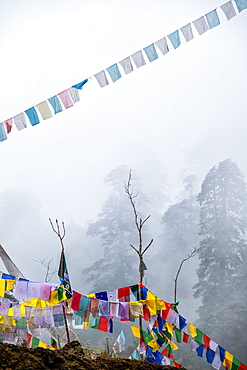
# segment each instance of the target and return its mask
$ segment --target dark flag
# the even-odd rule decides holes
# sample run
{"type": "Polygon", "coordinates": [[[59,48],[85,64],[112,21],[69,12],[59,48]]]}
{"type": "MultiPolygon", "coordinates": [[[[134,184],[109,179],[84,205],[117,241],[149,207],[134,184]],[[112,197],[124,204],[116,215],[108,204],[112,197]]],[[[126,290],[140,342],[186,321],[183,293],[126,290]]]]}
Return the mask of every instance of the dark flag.
{"type": "Polygon", "coordinates": [[[61,254],[59,267],[58,274],[61,283],[64,287],[66,294],[67,298],[71,298],[72,296],[72,291],[71,287],[70,280],[66,263],[64,252],[64,251],[62,248],[61,254]]]}

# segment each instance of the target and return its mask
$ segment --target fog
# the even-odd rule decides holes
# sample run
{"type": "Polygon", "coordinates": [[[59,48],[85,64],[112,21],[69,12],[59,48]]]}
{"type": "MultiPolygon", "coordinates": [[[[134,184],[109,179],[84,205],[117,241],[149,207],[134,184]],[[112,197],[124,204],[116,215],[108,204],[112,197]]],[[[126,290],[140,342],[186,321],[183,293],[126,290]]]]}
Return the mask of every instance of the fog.
{"type": "MultiPolygon", "coordinates": [[[[81,102],[34,127],[29,124],[25,130],[19,131],[13,128],[6,141],[0,143],[1,159],[1,180],[2,218],[1,243],[27,278],[40,281],[45,271],[32,260],[37,257],[43,259],[53,257],[53,267],[57,268],[60,248],[59,241],[50,228],[49,219],[64,221],[66,226],[66,253],[72,280],[77,279],[81,269],[90,265],[101,252],[94,241],[85,241],[87,223],[95,221],[112,188],[103,180],[111,170],[123,164],[137,173],[147,196],[151,195],[153,184],[161,179],[166,183],[166,203],[162,205],[161,216],[168,206],[179,199],[185,176],[192,173],[197,175],[199,186],[210,168],[228,157],[236,162],[243,173],[247,175],[246,152],[246,86],[247,74],[246,65],[247,49],[245,37],[247,26],[247,12],[239,13],[228,22],[222,11],[218,9],[221,25],[200,36],[193,27],[194,39],[187,44],[181,34],[181,46],[176,50],[169,44],[170,52],[154,61],[126,75],[122,71],[122,78],[113,84],[109,78],[109,85],[101,89],[93,75],[198,18],[223,4],[220,0],[196,1],[187,0],[169,1],[160,0],[110,1],[42,0],[38,2],[13,0],[0,2],[1,32],[1,122],[29,108],[87,78],[88,82],[80,92],[81,102]],[[37,206],[34,213],[29,213],[29,202],[37,206]],[[69,247],[74,244],[81,246],[80,252],[69,247]],[[73,266],[74,262],[78,271],[77,276],[73,266]]],[[[82,282],[74,281],[75,287],[81,292],[86,293],[82,282]]]]}

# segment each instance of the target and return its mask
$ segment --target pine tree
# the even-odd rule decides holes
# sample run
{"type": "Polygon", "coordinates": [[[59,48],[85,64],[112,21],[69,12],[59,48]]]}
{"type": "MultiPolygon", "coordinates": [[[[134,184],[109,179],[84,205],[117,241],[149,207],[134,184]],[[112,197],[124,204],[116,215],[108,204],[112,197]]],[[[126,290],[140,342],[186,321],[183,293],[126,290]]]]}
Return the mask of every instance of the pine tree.
{"type": "Polygon", "coordinates": [[[203,182],[198,198],[200,206],[200,233],[202,237],[198,251],[198,255],[200,263],[197,273],[199,282],[194,286],[195,297],[200,297],[202,303],[198,310],[199,316],[198,327],[219,344],[243,362],[247,360],[246,337],[243,333],[247,330],[246,319],[246,297],[243,293],[246,281],[240,281],[241,275],[246,277],[246,263],[244,259],[247,249],[245,237],[245,232],[247,225],[247,197],[244,177],[235,163],[228,159],[211,169],[203,182]]]}
{"type": "MultiPolygon", "coordinates": [[[[93,265],[83,270],[83,275],[86,276],[86,282],[91,282],[93,291],[110,290],[119,287],[135,284],[139,281],[138,260],[130,244],[135,244],[137,240],[137,235],[134,220],[133,211],[127,196],[124,191],[124,182],[128,177],[128,170],[126,166],[121,166],[113,170],[104,180],[112,185],[113,191],[109,196],[102,208],[101,212],[98,214],[99,218],[96,222],[89,224],[88,228],[87,235],[92,236],[99,236],[103,252],[103,256],[98,259],[93,265]]],[[[147,201],[147,197],[139,193],[137,199],[138,204],[141,205],[147,201]]]]}

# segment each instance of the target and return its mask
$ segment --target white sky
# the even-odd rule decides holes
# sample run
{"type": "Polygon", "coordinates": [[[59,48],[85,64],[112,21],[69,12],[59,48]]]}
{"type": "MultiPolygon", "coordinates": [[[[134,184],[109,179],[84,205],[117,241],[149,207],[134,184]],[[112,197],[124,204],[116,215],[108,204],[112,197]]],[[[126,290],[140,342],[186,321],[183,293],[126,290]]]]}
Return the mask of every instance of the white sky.
{"type": "MultiPolygon", "coordinates": [[[[102,179],[115,167],[125,164],[134,169],[145,168],[145,177],[157,159],[162,162],[169,176],[170,192],[174,197],[182,188],[180,175],[184,167],[184,150],[190,149],[195,157],[194,164],[201,165],[204,176],[212,166],[229,157],[237,162],[240,168],[247,174],[245,159],[246,115],[247,45],[246,41],[247,21],[247,10],[228,21],[219,8],[221,25],[199,36],[193,27],[195,39],[187,44],[181,35],[182,45],[175,51],[170,43],[170,52],[165,56],[159,55],[159,59],[126,76],[122,70],[122,79],[101,89],[94,78],[87,83],[80,95],[82,100],[73,107],[34,127],[28,124],[28,128],[19,132],[14,128],[5,142],[0,143],[1,167],[1,191],[10,188],[26,189],[35,196],[42,205],[43,219],[48,222],[48,217],[55,218],[68,222],[72,219],[82,225],[89,219],[95,218],[108,194],[109,189],[102,179]]],[[[161,0],[36,0],[0,0],[1,65],[0,80],[1,122],[19,113],[104,69],[221,5],[225,1],[213,0],[179,0],[175,1],[161,0]]]]}

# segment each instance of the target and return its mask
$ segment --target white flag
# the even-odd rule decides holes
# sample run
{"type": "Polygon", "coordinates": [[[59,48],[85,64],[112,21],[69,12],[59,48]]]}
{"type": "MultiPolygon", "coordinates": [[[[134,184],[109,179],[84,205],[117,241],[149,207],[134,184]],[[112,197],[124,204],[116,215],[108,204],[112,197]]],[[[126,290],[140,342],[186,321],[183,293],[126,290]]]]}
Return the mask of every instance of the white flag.
{"type": "Polygon", "coordinates": [[[98,82],[101,88],[102,87],[103,87],[109,84],[109,83],[106,76],[105,72],[104,70],[100,72],[94,75],[94,76],[98,82]]]}
{"type": "Polygon", "coordinates": [[[131,55],[132,58],[137,68],[138,68],[146,64],[146,63],[143,56],[142,51],[139,51],[131,55]]]}
{"type": "Polygon", "coordinates": [[[202,17],[201,17],[194,21],[193,22],[194,25],[199,34],[200,35],[201,35],[206,32],[209,28],[203,15],[202,17]]]}
{"type": "Polygon", "coordinates": [[[193,35],[192,30],[191,23],[190,23],[185,26],[181,28],[180,29],[186,41],[187,42],[193,39],[193,35]]]}
{"type": "Polygon", "coordinates": [[[213,367],[218,370],[220,369],[222,363],[220,359],[220,355],[217,353],[215,353],[215,355],[214,359],[212,363],[212,367],[213,367]]]}
{"type": "Polygon", "coordinates": [[[222,5],[221,6],[222,11],[225,13],[227,20],[229,20],[235,16],[236,16],[236,12],[233,6],[232,1],[230,1],[222,5]]]}
{"type": "Polygon", "coordinates": [[[126,58],[119,62],[119,63],[122,67],[124,70],[125,74],[127,74],[133,71],[133,68],[130,57],[128,57],[126,58]]]}
{"type": "Polygon", "coordinates": [[[155,45],[159,48],[163,55],[165,55],[168,51],[169,53],[169,50],[167,42],[166,37],[163,37],[163,38],[155,42],[155,45]]]}
{"type": "Polygon", "coordinates": [[[24,113],[23,112],[13,117],[14,121],[14,122],[16,126],[19,131],[27,127],[27,125],[24,113]]]}

